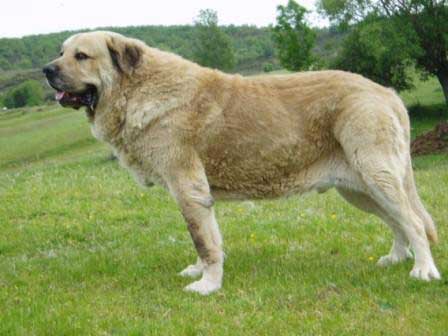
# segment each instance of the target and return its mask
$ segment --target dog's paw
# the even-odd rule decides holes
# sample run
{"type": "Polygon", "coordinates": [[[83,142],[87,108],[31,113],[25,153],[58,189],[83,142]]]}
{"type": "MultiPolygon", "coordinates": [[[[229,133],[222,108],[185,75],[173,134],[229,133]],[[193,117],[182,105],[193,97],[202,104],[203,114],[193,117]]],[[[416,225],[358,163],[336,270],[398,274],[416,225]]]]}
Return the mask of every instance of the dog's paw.
{"type": "Polygon", "coordinates": [[[202,279],[194,282],[184,288],[185,291],[198,293],[202,295],[207,295],[212,293],[220,289],[221,287],[221,282],[217,282],[206,279],[202,279]]]}
{"type": "Polygon", "coordinates": [[[407,248],[398,253],[391,253],[387,255],[380,257],[377,263],[378,266],[385,267],[391,265],[396,264],[403,261],[407,259],[413,258],[411,251],[407,248]]]}
{"type": "Polygon", "coordinates": [[[421,265],[415,265],[410,273],[410,276],[417,279],[426,281],[435,280],[440,280],[441,276],[439,272],[433,262],[429,263],[428,263],[421,265]]]}
{"type": "Polygon", "coordinates": [[[197,277],[203,274],[204,266],[201,264],[193,264],[195,265],[190,265],[178,274],[183,277],[197,277]]]}

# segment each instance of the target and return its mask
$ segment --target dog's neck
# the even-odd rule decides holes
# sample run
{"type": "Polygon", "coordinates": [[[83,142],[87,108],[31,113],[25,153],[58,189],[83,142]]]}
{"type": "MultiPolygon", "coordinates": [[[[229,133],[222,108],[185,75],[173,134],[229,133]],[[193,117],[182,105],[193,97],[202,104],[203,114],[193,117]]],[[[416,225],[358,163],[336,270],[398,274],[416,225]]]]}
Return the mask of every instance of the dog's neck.
{"type": "MultiPolygon", "coordinates": [[[[114,78],[110,78],[111,84],[103,91],[92,119],[92,131],[95,137],[117,147],[123,140],[123,132],[125,128],[127,136],[138,135],[153,119],[162,117],[166,113],[181,106],[187,106],[203,83],[204,69],[199,66],[176,55],[168,53],[148,47],[144,54],[144,58],[132,74],[128,75],[118,75],[114,78]]],[[[209,74],[208,78],[214,77],[209,74]]],[[[211,73],[216,71],[210,70],[211,73]]]]}
{"type": "Polygon", "coordinates": [[[102,92],[94,111],[87,111],[87,116],[91,124],[92,134],[99,140],[104,141],[113,145],[120,137],[120,133],[125,121],[126,106],[127,100],[121,85],[114,85],[102,92]]]}

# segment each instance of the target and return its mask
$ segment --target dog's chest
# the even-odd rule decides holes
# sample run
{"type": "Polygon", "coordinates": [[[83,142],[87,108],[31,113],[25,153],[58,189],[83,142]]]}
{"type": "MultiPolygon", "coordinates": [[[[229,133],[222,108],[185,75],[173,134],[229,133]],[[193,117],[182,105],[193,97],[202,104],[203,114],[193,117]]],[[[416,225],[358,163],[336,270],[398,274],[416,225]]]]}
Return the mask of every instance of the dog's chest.
{"type": "Polygon", "coordinates": [[[143,160],[141,153],[135,152],[126,148],[112,147],[115,155],[119,161],[120,165],[128,170],[133,176],[136,181],[141,185],[147,187],[151,186],[155,184],[164,185],[163,181],[161,177],[155,170],[152,164],[147,160],[143,160]]]}

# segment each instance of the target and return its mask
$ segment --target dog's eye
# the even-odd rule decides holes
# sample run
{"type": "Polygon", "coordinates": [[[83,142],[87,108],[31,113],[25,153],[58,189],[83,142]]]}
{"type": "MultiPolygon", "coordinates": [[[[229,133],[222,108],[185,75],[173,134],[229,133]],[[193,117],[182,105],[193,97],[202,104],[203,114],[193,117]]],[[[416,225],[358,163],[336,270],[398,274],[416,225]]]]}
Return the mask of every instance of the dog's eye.
{"type": "Polygon", "coordinates": [[[90,57],[85,54],[85,53],[79,52],[75,54],[75,58],[79,61],[85,60],[89,58],[90,57]]]}
{"type": "Polygon", "coordinates": [[[62,57],[64,53],[61,51],[59,55],[60,56],[62,57]]]}

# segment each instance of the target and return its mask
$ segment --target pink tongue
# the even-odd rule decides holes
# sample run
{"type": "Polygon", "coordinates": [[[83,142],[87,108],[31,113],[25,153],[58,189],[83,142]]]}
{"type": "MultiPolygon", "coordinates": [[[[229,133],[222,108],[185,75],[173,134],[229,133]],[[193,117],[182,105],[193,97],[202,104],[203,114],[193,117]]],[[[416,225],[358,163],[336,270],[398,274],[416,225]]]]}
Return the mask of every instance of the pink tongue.
{"type": "Polygon", "coordinates": [[[57,91],[55,95],[55,99],[58,101],[59,101],[64,97],[65,93],[66,92],[61,91],[57,91]]]}

